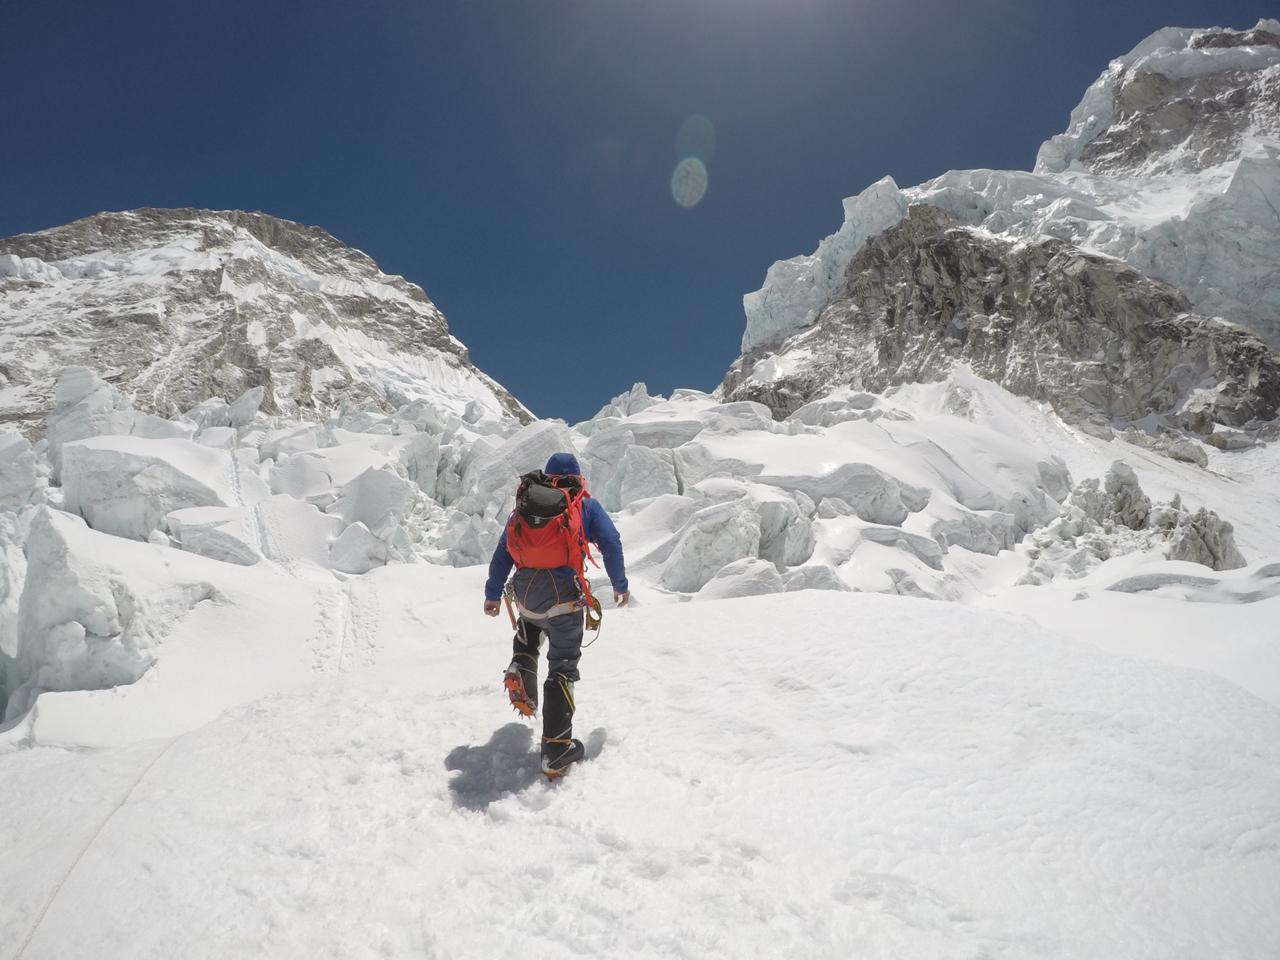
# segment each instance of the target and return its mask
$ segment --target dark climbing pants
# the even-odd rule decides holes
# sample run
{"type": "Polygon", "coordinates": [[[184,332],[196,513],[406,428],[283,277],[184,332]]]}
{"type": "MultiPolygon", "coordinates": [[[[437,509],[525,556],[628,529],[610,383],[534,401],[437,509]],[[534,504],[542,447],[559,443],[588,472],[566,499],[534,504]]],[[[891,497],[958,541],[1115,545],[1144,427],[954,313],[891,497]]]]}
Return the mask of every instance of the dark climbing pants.
{"type": "MultiPolygon", "coordinates": [[[[578,665],[580,660],[584,626],[584,613],[580,608],[570,613],[545,619],[520,618],[515,639],[517,653],[531,649],[536,658],[544,634],[548,640],[548,669],[550,674],[561,674],[574,683],[579,679],[578,665]]],[[[522,569],[517,571],[512,580],[515,598],[521,607],[539,613],[578,599],[580,592],[574,580],[556,575],[548,570],[522,569]]]]}
{"type": "MultiPolygon", "coordinates": [[[[563,740],[572,736],[572,719],[574,711],[573,688],[580,677],[578,668],[584,629],[584,613],[580,607],[571,612],[543,619],[521,615],[513,641],[513,658],[520,663],[526,691],[535,691],[537,666],[543,635],[548,639],[548,674],[543,690],[542,707],[544,740],[563,740]]],[[[580,592],[574,581],[545,570],[525,568],[517,571],[511,582],[519,606],[533,613],[541,613],[578,599],[580,592]]]]}

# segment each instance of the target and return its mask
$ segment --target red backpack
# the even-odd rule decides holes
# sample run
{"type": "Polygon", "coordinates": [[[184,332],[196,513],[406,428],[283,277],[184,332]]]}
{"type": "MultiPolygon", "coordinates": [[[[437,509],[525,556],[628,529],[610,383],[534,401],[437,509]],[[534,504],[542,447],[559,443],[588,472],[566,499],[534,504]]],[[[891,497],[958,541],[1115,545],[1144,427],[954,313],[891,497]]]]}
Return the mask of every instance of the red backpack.
{"type": "Polygon", "coordinates": [[[589,608],[596,605],[584,572],[584,561],[589,560],[596,566],[583,530],[581,504],[590,496],[579,477],[549,477],[540,470],[521,476],[516,496],[516,507],[506,525],[506,548],[517,567],[538,569],[571,568],[589,608]]]}

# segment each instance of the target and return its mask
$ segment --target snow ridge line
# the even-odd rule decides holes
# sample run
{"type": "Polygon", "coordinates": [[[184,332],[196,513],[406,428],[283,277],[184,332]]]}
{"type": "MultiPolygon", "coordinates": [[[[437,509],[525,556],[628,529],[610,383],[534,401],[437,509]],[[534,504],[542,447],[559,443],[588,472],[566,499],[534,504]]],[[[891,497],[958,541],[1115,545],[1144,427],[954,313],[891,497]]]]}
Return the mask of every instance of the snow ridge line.
{"type": "Polygon", "coordinates": [[[56,885],[19,948],[13,955],[13,960],[21,960],[64,886],[85,856],[117,813],[125,806],[143,780],[156,765],[185,734],[181,734],[167,741],[152,760],[148,762],[123,796],[106,815],[77,855],[63,876],[56,885]]]}

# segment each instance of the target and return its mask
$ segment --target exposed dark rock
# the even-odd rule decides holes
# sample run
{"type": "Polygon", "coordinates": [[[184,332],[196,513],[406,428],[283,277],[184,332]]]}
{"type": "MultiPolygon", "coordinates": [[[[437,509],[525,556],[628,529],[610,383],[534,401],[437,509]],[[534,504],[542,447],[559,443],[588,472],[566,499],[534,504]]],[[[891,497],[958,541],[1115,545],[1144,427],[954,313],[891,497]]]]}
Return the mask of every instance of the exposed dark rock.
{"type": "Polygon", "coordinates": [[[777,348],[778,355],[802,349],[807,357],[790,373],[762,384],[749,376],[766,351],[741,357],[723,381],[725,400],[758,400],[781,417],[840,386],[877,392],[899,383],[940,381],[957,362],[1021,395],[1046,401],[1064,418],[1081,423],[1125,425],[1153,414],[1173,416],[1193,401],[1206,421],[1234,425],[1274,418],[1280,405],[1280,359],[1257,337],[1237,327],[1190,313],[1187,301],[1175,288],[1146,278],[1121,262],[1087,254],[1054,238],[1018,245],[958,226],[952,216],[929,205],[915,205],[902,223],[869,240],[853,258],[837,296],[821,313],[816,324],[777,348]]]}
{"type": "Polygon", "coordinates": [[[1186,78],[1171,78],[1156,72],[1136,72],[1117,88],[1114,97],[1115,114],[1107,129],[1084,147],[1079,161],[1094,173],[1149,175],[1203,170],[1239,156],[1243,137],[1267,130],[1280,134],[1280,74],[1254,71],[1230,70],[1186,78]]]}
{"type": "Polygon", "coordinates": [[[1263,29],[1256,28],[1245,31],[1224,30],[1207,32],[1195,38],[1191,43],[1192,49],[1219,48],[1230,48],[1246,46],[1271,46],[1280,47],[1280,34],[1263,29]]]}

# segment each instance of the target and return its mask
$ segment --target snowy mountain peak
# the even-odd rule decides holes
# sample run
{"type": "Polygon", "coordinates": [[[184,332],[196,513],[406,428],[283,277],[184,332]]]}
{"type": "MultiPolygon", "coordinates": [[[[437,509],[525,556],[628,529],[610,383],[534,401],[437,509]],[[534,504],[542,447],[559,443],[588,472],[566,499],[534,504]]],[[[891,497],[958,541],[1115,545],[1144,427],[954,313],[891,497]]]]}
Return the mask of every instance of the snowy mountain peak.
{"type": "Polygon", "coordinates": [[[83,363],[105,372],[142,409],[169,416],[216,395],[233,399],[247,389],[263,386],[265,412],[318,418],[347,402],[389,409],[422,399],[467,419],[528,419],[528,413],[508,392],[470,364],[465,347],[449,333],[445,319],[419,286],[381,272],[372,259],[321,230],[260,213],[150,208],[92,216],[58,228],[0,239],[0,348],[7,359],[0,371],[0,414],[35,425],[50,409],[54,381],[60,368],[83,363]]]}
{"type": "Polygon", "coordinates": [[[1275,271],[1280,252],[1280,21],[1264,20],[1251,30],[1169,28],[1157,32],[1108,67],[1073,112],[1068,131],[1043,145],[1035,171],[954,170],[905,190],[886,177],[844,202],[844,223],[811,254],[773,264],[761,289],[745,296],[743,351],[721,385],[725,400],[760,400],[782,416],[836,389],[881,389],[899,383],[940,380],[959,362],[1025,396],[1050,401],[1061,415],[1105,431],[1111,425],[1212,430],[1214,422],[1236,426],[1275,417],[1280,396],[1280,288],[1275,271]]]}

